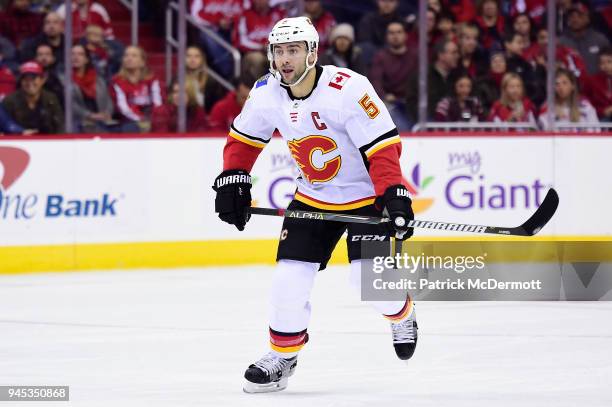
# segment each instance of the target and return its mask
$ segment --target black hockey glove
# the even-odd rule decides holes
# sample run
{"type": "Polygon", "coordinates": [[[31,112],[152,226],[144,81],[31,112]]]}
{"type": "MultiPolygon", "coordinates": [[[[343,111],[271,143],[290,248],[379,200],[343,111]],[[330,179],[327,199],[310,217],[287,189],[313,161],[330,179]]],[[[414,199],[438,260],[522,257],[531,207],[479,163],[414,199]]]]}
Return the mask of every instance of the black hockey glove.
{"type": "Polygon", "coordinates": [[[215,200],[215,212],[219,214],[219,218],[227,223],[235,225],[239,231],[244,230],[246,224],[250,217],[248,209],[251,205],[251,197],[250,190],[252,185],[250,176],[248,172],[244,170],[228,170],[222,172],[216,179],[214,183],[213,188],[217,194],[215,200]]]}
{"type": "Polygon", "coordinates": [[[404,240],[410,238],[413,234],[413,228],[408,228],[408,222],[414,219],[414,214],[411,205],[412,203],[407,190],[403,185],[394,185],[387,188],[383,196],[378,198],[378,206],[383,208],[383,216],[392,219],[387,224],[387,230],[399,240],[404,240]]]}

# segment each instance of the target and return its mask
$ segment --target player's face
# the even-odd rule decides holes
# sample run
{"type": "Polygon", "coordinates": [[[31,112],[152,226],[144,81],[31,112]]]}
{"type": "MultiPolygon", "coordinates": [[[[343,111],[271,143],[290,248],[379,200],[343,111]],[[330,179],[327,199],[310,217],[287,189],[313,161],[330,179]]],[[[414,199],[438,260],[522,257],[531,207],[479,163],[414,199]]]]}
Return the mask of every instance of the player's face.
{"type": "Polygon", "coordinates": [[[302,42],[294,42],[290,43],[275,45],[273,51],[274,61],[277,69],[281,74],[284,83],[291,85],[299,79],[306,69],[306,57],[307,53],[306,48],[306,44],[302,42]]]}
{"type": "Polygon", "coordinates": [[[574,88],[572,83],[569,78],[565,75],[560,75],[556,78],[555,85],[555,89],[558,99],[565,100],[569,98],[574,88]]]}

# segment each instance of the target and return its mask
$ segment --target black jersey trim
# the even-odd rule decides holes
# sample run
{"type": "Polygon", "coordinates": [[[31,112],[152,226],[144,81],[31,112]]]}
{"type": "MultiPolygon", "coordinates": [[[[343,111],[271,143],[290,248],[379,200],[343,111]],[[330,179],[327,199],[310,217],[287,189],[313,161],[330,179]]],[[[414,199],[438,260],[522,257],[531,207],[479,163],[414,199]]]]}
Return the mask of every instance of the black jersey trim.
{"type": "Polygon", "coordinates": [[[378,143],[386,139],[400,135],[397,129],[397,128],[393,128],[393,129],[382,135],[378,137],[369,143],[359,148],[359,149],[361,153],[365,158],[365,152],[372,147],[378,143]]]}
{"type": "Polygon", "coordinates": [[[291,100],[304,100],[308,98],[313,92],[317,86],[323,71],[323,68],[319,65],[315,65],[315,69],[316,73],[315,80],[313,87],[310,92],[306,95],[302,97],[298,97],[294,96],[291,90],[291,87],[287,86],[282,86],[286,89],[291,100]]]}
{"type": "Polygon", "coordinates": [[[235,131],[235,132],[244,137],[250,139],[266,144],[269,142],[269,139],[267,140],[249,135],[236,129],[234,125],[232,123],[230,126],[231,130],[235,131]]]}

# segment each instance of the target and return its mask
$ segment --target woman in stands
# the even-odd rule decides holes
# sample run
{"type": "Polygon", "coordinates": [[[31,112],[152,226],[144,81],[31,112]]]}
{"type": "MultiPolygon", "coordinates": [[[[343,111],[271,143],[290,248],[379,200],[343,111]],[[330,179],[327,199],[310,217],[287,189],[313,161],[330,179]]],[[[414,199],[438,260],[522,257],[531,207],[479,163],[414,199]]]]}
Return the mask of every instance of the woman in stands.
{"type": "Polygon", "coordinates": [[[75,129],[79,132],[105,132],[112,123],[113,104],[110,96],[108,92],[108,87],[106,82],[102,76],[98,74],[92,63],[91,57],[84,45],[79,44],[72,46],[71,58],[73,70],[72,78],[73,82],[72,93],[73,119],[75,123],[75,129]]]}
{"type": "Polygon", "coordinates": [[[489,114],[489,121],[498,122],[504,122],[527,123],[531,124],[534,128],[537,127],[534,113],[535,107],[531,100],[525,96],[523,82],[521,78],[518,74],[510,72],[504,75],[501,82],[501,97],[493,105],[489,114]]]}
{"type": "Polygon", "coordinates": [[[194,94],[198,105],[204,107],[207,113],[211,110],[213,105],[219,100],[223,98],[225,94],[225,90],[208,72],[208,66],[205,54],[198,46],[189,46],[186,51],[185,57],[186,73],[186,84],[188,91],[194,94]]]}
{"type": "MultiPolygon", "coordinates": [[[[573,123],[590,124],[598,124],[599,120],[595,109],[589,101],[580,95],[576,78],[571,71],[561,68],[556,71],[555,80],[555,93],[554,118],[555,124],[569,124],[573,123]]],[[[539,119],[540,125],[544,128],[549,128],[548,124],[548,107],[545,103],[540,110],[539,119]]]]}
{"type": "Polygon", "coordinates": [[[463,74],[456,79],[453,86],[452,95],[444,98],[437,105],[435,116],[436,121],[447,122],[478,122],[483,120],[483,108],[479,99],[472,95],[473,81],[469,75],[463,74]]]}
{"type": "MultiPolygon", "coordinates": [[[[152,131],[158,133],[173,133],[177,132],[178,107],[179,101],[179,91],[180,89],[178,81],[174,79],[168,88],[168,97],[167,104],[154,109],[152,121],[152,131]]],[[[186,92],[187,117],[186,132],[199,132],[207,130],[206,114],[203,107],[198,104],[196,95],[192,88],[187,87],[186,92]]]]}
{"type": "Polygon", "coordinates": [[[151,127],[151,114],[154,108],[162,105],[164,98],[159,80],[150,72],[147,65],[145,51],[139,46],[130,46],[125,49],[120,70],[111,80],[111,95],[121,123],[121,132],[149,132],[151,127]]]}

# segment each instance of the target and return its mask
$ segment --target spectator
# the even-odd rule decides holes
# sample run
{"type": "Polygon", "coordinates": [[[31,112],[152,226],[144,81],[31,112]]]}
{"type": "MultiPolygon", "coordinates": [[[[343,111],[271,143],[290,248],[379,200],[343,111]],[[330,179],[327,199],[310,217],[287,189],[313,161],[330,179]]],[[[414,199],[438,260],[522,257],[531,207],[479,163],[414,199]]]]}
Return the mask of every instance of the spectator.
{"type": "Polygon", "coordinates": [[[450,11],[455,17],[458,23],[465,23],[473,20],[476,16],[476,9],[472,0],[443,0],[443,8],[450,11]]]}
{"type": "Polygon", "coordinates": [[[416,73],[417,67],[417,56],[414,50],[409,50],[406,44],[406,29],[402,21],[388,23],[387,30],[386,48],[378,51],[373,60],[372,67],[369,77],[376,92],[385,103],[399,131],[409,130],[411,124],[406,116],[406,83],[410,77],[416,73]]]}
{"type": "Polygon", "coordinates": [[[112,124],[113,105],[112,100],[108,92],[108,87],[106,82],[102,76],[98,75],[96,70],[92,63],[88,52],[83,45],[77,44],[72,47],[71,59],[73,70],[72,105],[75,128],[78,132],[92,133],[105,132],[109,129],[108,126],[112,124]]]}
{"type": "Polygon", "coordinates": [[[479,99],[472,95],[473,85],[473,80],[469,75],[463,74],[458,77],[453,86],[452,95],[444,98],[437,104],[435,115],[435,121],[446,122],[478,122],[483,120],[484,116],[483,108],[479,99]]]}
{"type": "Polygon", "coordinates": [[[516,17],[520,15],[526,16],[527,18],[532,20],[538,25],[539,25],[546,21],[543,18],[545,14],[546,10],[546,0],[512,0],[510,8],[510,15],[514,21],[516,21],[516,17]]]}
{"type": "Polygon", "coordinates": [[[506,27],[504,18],[500,13],[498,0],[480,0],[477,9],[477,15],[474,21],[479,26],[481,37],[481,43],[485,49],[492,49],[494,46],[501,47],[502,36],[503,36],[506,27]]]}
{"type": "Polygon", "coordinates": [[[529,94],[532,101],[538,105],[544,101],[546,89],[545,84],[546,71],[544,67],[536,64],[535,67],[524,59],[523,54],[525,46],[523,36],[516,31],[505,36],[504,45],[506,52],[506,57],[507,71],[517,73],[523,81],[527,94],[529,94]]]}
{"type": "Polygon", "coordinates": [[[501,82],[507,70],[506,60],[503,52],[499,51],[491,53],[489,69],[488,73],[480,77],[476,80],[476,84],[474,92],[482,103],[486,114],[488,114],[494,102],[500,98],[501,82]]]}
{"type": "Polygon", "coordinates": [[[501,96],[499,100],[494,103],[489,114],[488,121],[499,122],[531,123],[534,128],[536,127],[535,113],[535,107],[531,101],[526,97],[522,79],[518,74],[510,72],[504,75],[501,85],[501,96]]]}
{"type": "MultiPolygon", "coordinates": [[[[176,133],[178,128],[178,115],[179,95],[180,87],[178,82],[175,78],[171,83],[168,89],[168,98],[167,103],[160,106],[156,106],[153,111],[152,122],[152,132],[159,133],[176,133]]],[[[187,112],[186,132],[199,132],[207,130],[206,114],[202,106],[197,103],[196,96],[193,90],[186,89],[186,100],[187,112]]]]}
{"type": "Polygon", "coordinates": [[[246,53],[255,52],[265,54],[268,37],[268,35],[275,23],[285,17],[284,12],[278,8],[271,8],[269,4],[269,0],[252,0],[252,7],[244,11],[239,18],[233,34],[234,44],[241,52],[246,53]]]}
{"type": "Polygon", "coordinates": [[[236,90],[230,92],[222,99],[214,105],[209,116],[209,126],[210,130],[219,131],[228,131],[235,117],[237,117],[248,97],[249,93],[254,81],[249,78],[242,76],[239,80],[236,86],[236,90]]]}
{"type": "Polygon", "coordinates": [[[163,100],[162,91],[158,79],[149,72],[146,60],[146,54],[143,49],[137,46],[129,46],[125,49],[120,70],[112,79],[110,93],[120,120],[122,132],[148,132],[151,127],[151,114],[154,107],[162,106],[163,100]]]}
{"type": "Polygon", "coordinates": [[[7,64],[4,59],[4,54],[0,54],[0,102],[9,94],[15,91],[16,85],[16,80],[10,68],[7,64]]]}
{"type": "Polygon", "coordinates": [[[362,51],[360,47],[354,44],[354,29],[349,23],[343,23],[337,25],[333,28],[329,38],[330,46],[323,55],[320,56],[319,61],[320,65],[333,65],[344,68],[348,68],[365,76],[367,70],[362,51]]]}
{"type": "MultiPolygon", "coordinates": [[[[72,19],[73,39],[79,39],[85,35],[86,29],[89,25],[96,25],[102,27],[104,37],[107,39],[114,39],[113,29],[112,29],[110,17],[106,9],[98,2],[87,0],[72,0],[72,19]]],[[[62,4],[56,11],[63,21],[66,15],[65,4],[62,4]]]]}
{"type": "MultiPolygon", "coordinates": [[[[433,119],[438,102],[444,97],[449,95],[451,90],[451,85],[454,81],[454,77],[457,73],[459,54],[457,45],[451,41],[441,41],[436,44],[434,48],[434,62],[429,66],[428,77],[427,97],[428,103],[428,118],[433,119]]],[[[418,72],[408,82],[408,89],[406,95],[408,115],[413,122],[417,122],[418,90],[418,72]]]]}
{"type": "Polygon", "coordinates": [[[189,46],[186,51],[185,63],[186,67],[186,86],[189,93],[195,95],[197,104],[202,107],[209,113],[213,105],[225,95],[225,90],[208,72],[206,57],[200,48],[195,46],[189,46]]]}
{"type": "Polygon", "coordinates": [[[30,60],[34,58],[38,45],[43,44],[49,45],[52,49],[59,69],[63,69],[64,53],[64,28],[63,21],[59,15],[54,12],[50,12],[45,16],[43,24],[43,29],[41,33],[33,37],[24,40],[20,48],[19,54],[22,61],[26,60],[30,60]]]}
{"type": "Polygon", "coordinates": [[[384,47],[386,39],[386,27],[392,21],[396,21],[401,20],[401,16],[398,11],[399,0],[377,0],[377,10],[366,14],[362,17],[358,25],[357,38],[357,44],[362,48],[366,62],[369,64],[377,50],[384,47]]]}
{"type": "Polygon", "coordinates": [[[455,30],[455,19],[454,14],[444,11],[438,14],[436,26],[436,30],[439,34],[440,38],[456,41],[455,30]]]}
{"type": "Polygon", "coordinates": [[[64,86],[63,81],[60,77],[63,73],[58,74],[55,57],[50,46],[46,44],[41,44],[36,48],[35,60],[43,69],[43,75],[45,82],[43,87],[47,91],[55,95],[63,108],[64,105],[64,86]]]}
{"type": "Polygon", "coordinates": [[[2,104],[0,104],[0,135],[9,134],[19,134],[28,135],[36,133],[34,130],[25,130],[14,121],[9,115],[4,108],[2,104]]]}
{"type": "Polygon", "coordinates": [[[478,28],[475,24],[467,23],[462,23],[458,29],[458,43],[461,60],[460,66],[470,77],[475,78],[482,75],[486,72],[486,58],[484,54],[478,47],[478,28]]]}
{"type": "Polygon", "coordinates": [[[319,54],[321,55],[326,49],[329,44],[329,36],[333,28],[336,24],[336,21],[334,17],[330,12],[325,10],[322,5],[321,0],[304,0],[304,14],[310,18],[318,33],[320,38],[319,45],[319,54]]]}
{"type": "MultiPolygon", "coordinates": [[[[426,18],[427,25],[426,27],[427,37],[428,51],[430,55],[434,45],[441,40],[443,40],[440,33],[437,29],[438,19],[438,15],[435,10],[430,7],[427,9],[426,18]]],[[[412,48],[418,48],[418,41],[419,39],[418,28],[416,25],[415,27],[408,36],[408,46],[412,48]]]]}
{"type": "Polygon", "coordinates": [[[37,63],[32,60],[21,65],[20,70],[19,84],[20,88],[5,98],[2,103],[4,108],[10,117],[20,126],[25,129],[28,129],[30,133],[35,132],[42,134],[55,134],[64,132],[64,113],[55,95],[43,89],[44,80],[42,67],[37,63]]]}
{"type": "Polygon", "coordinates": [[[78,42],[84,45],[92,59],[91,61],[98,73],[104,77],[107,82],[118,72],[121,62],[121,57],[124,51],[123,45],[117,41],[104,38],[102,26],[94,25],[88,25],[85,31],[85,36],[78,42]]]}
{"type": "Polygon", "coordinates": [[[532,46],[534,36],[533,33],[533,26],[530,18],[528,14],[524,13],[520,13],[513,17],[513,32],[517,33],[523,37],[523,41],[525,50],[532,46]]]}
{"type": "MultiPolygon", "coordinates": [[[[557,66],[570,70],[577,77],[581,84],[584,82],[587,76],[585,62],[578,52],[571,48],[561,45],[557,45],[556,50],[556,60],[557,66]]],[[[548,37],[548,33],[546,29],[542,28],[537,31],[537,44],[532,45],[532,47],[524,52],[524,58],[533,65],[538,65],[545,69],[546,69],[546,61],[548,37]]]]}
{"type": "Polygon", "coordinates": [[[588,79],[585,89],[585,94],[597,110],[600,121],[612,122],[612,48],[608,48],[600,51],[600,71],[588,79]]]}
{"type": "Polygon", "coordinates": [[[586,65],[588,74],[593,74],[597,71],[598,61],[598,53],[603,49],[610,45],[609,40],[602,34],[590,27],[590,18],[588,8],[582,3],[576,3],[570,8],[568,16],[568,28],[561,37],[559,41],[561,44],[574,49],[581,55],[586,65]]]}
{"type": "MultiPolygon", "coordinates": [[[[555,95],[554,118],[555,124],[585,123],[588,124],[598,124],[599,122],[595,109],[588,100],[580,96],[576,79],[574,75],[569,71],[565,69],[558,69],[555,76],[555,95]]],[[[545,103],[540,110],[539,121],[542,128],[551,128],[550,124],[547,119],[547,113],[548,107],[545,103]]]]}
{"type": "Polygon", "coordinates": [[[11,71],[16,72],[18,69],[16,50],[14,46],[10,40],[4,37],[0,36],[0,65],[10,68],[11,71]]]}
{"type": "Polygon", "coordinates": [[[34,36],[40,32],[40,28],[42,24],[43,19],[42,15],[30,11],[31,0],[12,0],[7,9],[0,13],[0,33],[7,38],[18,48],[22,41],[27,38],[34,36]]]}
{"type": "MultiPolygon", "coordinates": [[[[190,14],[202,25],[212,30],[228,42],[231,42],[231,34],[234,22],[240,17],[243,12],[243,0],[191,0],[190,14]]],[[[228,51],[204,33],[200,33],[200,40],[210,58],[211,65],[221,74],[225,77],[229,77],[231,75],[233,63],[231,55],[228,51]]]]}

